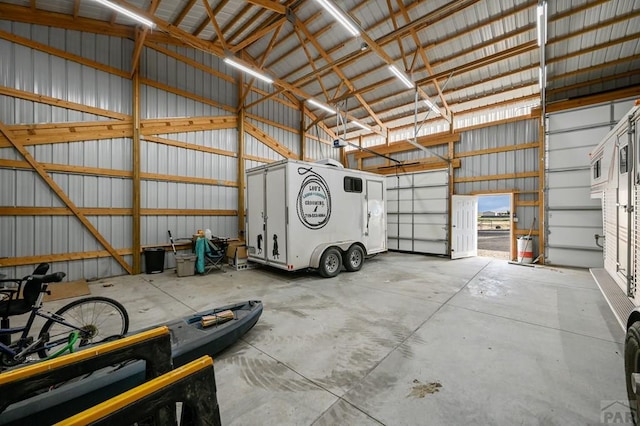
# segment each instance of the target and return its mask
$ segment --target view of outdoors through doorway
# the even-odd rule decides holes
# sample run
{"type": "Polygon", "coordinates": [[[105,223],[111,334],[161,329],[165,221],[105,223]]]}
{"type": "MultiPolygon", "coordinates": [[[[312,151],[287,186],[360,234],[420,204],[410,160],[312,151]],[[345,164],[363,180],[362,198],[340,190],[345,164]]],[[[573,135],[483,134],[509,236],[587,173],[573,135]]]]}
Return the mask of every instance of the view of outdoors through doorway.
{"type": "Polygon", "coordinates": [[[482,256],[510,260],[511,228],[511,194],[499,194],[495,195],[478,195],[478,256],[482,256]]]}

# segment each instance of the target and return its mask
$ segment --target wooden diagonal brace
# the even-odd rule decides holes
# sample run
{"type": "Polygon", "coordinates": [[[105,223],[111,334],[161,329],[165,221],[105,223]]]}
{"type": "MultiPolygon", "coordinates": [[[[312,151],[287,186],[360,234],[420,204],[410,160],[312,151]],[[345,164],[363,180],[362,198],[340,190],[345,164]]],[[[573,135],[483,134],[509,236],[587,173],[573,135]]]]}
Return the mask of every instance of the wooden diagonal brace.
{"type": "Polygon", "coordinates": [[[12,133],[1,120],[0,123],[0,131],[10,143],[25,159],[72,212],[89,231],[105,248],[118,263],[130,274],[132,273],[131,267],[124,259],[109,243],[91,223],[75,204],[54,181],[41,164],[37,161],[33,157],[19,141],[15,140],[12,133]]]}

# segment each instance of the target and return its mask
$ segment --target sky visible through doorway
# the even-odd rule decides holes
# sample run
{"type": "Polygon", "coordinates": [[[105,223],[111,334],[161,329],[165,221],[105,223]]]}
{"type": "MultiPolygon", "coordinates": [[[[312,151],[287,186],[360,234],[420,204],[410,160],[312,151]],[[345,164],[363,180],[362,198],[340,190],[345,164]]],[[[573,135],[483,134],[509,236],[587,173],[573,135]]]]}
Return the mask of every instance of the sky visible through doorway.
{"type": "Polygon", "coordinates": [[[501,212],[505,212],[510,210],[510,199],[509,195],[483,195],[478,197],[478,208],[479,214],[486,211],[501,212]]]}

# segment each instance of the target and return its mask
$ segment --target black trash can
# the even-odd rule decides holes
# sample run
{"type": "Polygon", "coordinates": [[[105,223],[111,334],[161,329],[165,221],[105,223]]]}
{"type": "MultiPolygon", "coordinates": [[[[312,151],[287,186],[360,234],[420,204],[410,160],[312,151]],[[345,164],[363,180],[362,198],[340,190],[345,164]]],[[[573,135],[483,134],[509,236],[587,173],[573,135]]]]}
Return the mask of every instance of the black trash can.
{"type": "Polygon", "coordinates": [[[158,273],[162,273],[164,269],[165,251],[163,248],[144,248],[145,264],[145,272],[148,274],[158,273]]]}

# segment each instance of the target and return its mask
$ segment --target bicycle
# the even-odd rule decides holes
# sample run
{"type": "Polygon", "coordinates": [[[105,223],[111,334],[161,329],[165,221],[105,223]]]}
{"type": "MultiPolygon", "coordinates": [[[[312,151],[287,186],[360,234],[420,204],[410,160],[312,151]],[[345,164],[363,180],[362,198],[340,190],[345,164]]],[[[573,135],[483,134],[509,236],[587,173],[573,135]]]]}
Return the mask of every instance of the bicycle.
{"type": "Polygon", "coordinates": [[[62,307],[54,313],[42,311],[44,294],[52,294],[48,289],[48,284],[61,281],[67,275],[62,272],[46,275],[50,265],[42,263],[29,275],[21,279],[0,279],[0,295],[5,296],[0,301],[0,368],[13,366],[31,361],[36,353],[39,358],[52,358],[90,344],[103,342],[122,337],[128,331],[129,323],[128,313],[122,304],[110,298],[99,296],[88,297],[76,300],[62,307]],[[36,316],[47,320],[35,339],[29,336],[36,316]],[[28,314],[26,325],[19,327],[11,327],[9,317],[28,314]],[[18,333],[22,333],[15,342],[11,342],[11,336],[18,333]]]}

